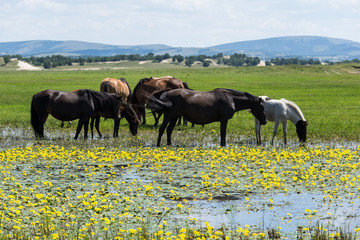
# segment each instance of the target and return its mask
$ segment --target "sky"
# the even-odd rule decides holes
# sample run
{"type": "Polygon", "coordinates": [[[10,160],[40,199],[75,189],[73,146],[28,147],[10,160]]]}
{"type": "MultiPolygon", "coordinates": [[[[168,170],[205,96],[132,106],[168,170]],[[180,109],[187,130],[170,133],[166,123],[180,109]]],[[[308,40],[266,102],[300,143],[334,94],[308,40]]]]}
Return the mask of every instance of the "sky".
{"type": "Polygon", "coordinates": [[[99,0],[0,0],[0,42],[22,41],[29,40],[73,40],[120,45],[165,44],[174,47],[205,47],[234,42],[285,36],[319,36],[348,39],[353,41],[360,42],[360,0],[99,0]]]}

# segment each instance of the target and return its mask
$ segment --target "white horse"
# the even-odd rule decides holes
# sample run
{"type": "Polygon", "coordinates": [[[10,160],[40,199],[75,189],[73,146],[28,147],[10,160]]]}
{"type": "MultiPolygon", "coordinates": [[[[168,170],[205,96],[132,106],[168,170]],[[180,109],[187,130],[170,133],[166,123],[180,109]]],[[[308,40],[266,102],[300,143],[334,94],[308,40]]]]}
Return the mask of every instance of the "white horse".
{"type": "MultiPolygon", "coordinates": [[[[267,120],[270,121],[275,122],[272,139],[270,140],[272,145],[279,126],[281,121],[283,128],[284,140],[284,144],[287,144],[287,140],[286,136],[287,132],[287,120],[290,120],[296,127],[296,131],[300,142],[306,142],[306,135],[308,123],[305,119],[299,107],[293,102],[289,101],[285,99],[277,100],[271,99],[266,96],[260,96],[263,100],[265,104],[265,115],[267,120]]],[[[260,134],[261,126],[258,120],[255,117],[255,128],[257,143],[261,145],[261,136],[260,134]]]]}

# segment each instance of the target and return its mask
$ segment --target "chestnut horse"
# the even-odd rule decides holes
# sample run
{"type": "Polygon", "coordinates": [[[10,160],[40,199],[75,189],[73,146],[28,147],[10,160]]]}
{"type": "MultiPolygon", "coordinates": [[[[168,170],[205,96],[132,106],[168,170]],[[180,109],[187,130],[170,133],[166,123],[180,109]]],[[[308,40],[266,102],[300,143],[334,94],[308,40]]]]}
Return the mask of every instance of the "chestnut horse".
{"type": "Polygon", "coordinates": [[[214,122],[220,122],[221,147],[226,145],[226,129],[228,120],[232,118],[235,112],[246,109],[251,109],[251,113],[259,120],[261,124],[266,124],[266,119],[264,111],[264,104],[262,99],[248,93],[229,89],[217,89],[207,92],[202,92],[186,89],[176,89],[174,90],[159,92],[150,97],[148,103],[148,107],[154,111],[161,113],[164,113],[164,119],[159,131],[157,142],[157,146],[160,146],[161,138],[166,128],[167,131],[167,145],[171,145],[171,135],[177,120],[180,116],[184,116],[184,118],[195,124],[206,124],[214,122]]]}
{"type": "Polygon", "coordinates": [[[100,87],[100,91],[102,92],[115,93],[120,96],[121,96],[124,101],[129,103],[129,102],[131,95],[131,89],[129,85],[124,78],[114,79],[116,78],[106,78],[101,82],[100,87]]]}
{"type": "MultiPolygon", "coordinates": [[[[185,83],[178,79],[171,76],[164,76],[159,78],[153,78],[155,77],[141,79],[135,87],[130,101],[133,105],[133,107],[139,119],[143,118],[142,124],[146,124],[145,111],[145,106],[151,94],[157,91],[162,90],[169,90],[181,88],[185,88],[185,83]]],[[[155,112],[152,112],[154,116],[155,120],[155,126],[157,125],[161,114],[157,116],[155,112]]]]}
{"type": "MultiPolygon", "coordinates": [[[[75,136],[76,140],[82,128],[84,125],[84,138],[87,138],[89,120],[98,116],[106,114],[110,118],[120,119],[122,107],[124,104],[120,96],[113,94],[106,93],[85,89],[81,90],[78,90],[74,92],[69,92],[49,90],[45,90],[38,93],[33,96],[31,104],[31,123],[34,129],[36,137],[44,138],[44,125],[50,113],[55,118],[62,121],[71,121],[79,118],[79,120],[75,136]]],[[[137,132],[137,125],[131,128],[131,132],[134,136],[137,132]]]]}

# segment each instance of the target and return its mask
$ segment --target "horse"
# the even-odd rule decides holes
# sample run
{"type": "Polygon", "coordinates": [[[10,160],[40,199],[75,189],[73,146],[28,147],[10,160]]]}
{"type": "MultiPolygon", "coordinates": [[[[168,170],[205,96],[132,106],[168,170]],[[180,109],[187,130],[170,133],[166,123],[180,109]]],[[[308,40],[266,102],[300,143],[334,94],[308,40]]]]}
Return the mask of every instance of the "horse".
{"type": "MultiPolygon", "coordinates": [[[[300,142],[305,144],[306,140],[306,136],[308,123],[305,119],[300,109],[294,102],[287,100],[283,98],[279,100],[272,99],[266,96],[259,96],[263,100],[265,104],[265,111],[266,119],[269,121],[275,122],[272,139],[271,138],[271,143],[273,146],[274,138],[277,133],[280,122],[282,123],[284,139],[284,144],[287,145],[287,121],[290,120],[296,127],[296,131],[300,142]]],[[[260,132],[261,126],[256,118],[255,120],[255,128],[257,143],[261,145],[261,137],[260,132]]]]}
{"type": "Polygon", "coordinates": [[[221,146],[226,146],[226,129],[228,120],[232,118],[235,112],[246,109],[251,109],[252,114],[259,120],[261,124],[266,124],[266,118],[264,112],[264,107],[262,99],[248,93],[229,89],[217,89],[207,92],[202,92],[181,88],[173,90],[160,92],[150,97],[148,103],[148,107],[152,110],[164,114],[163,122],[160,127],[157,141],[157,145],[159,148],[161,142],[161,138],[166,128],[167,131],[167,145],[171,145],[171,134],[178,118],[181,116],[193,123],[202,125],[214,122],[220,122],[220,126],[221,146]]]}
{"type": "Polygon", "coordinates": [[[132,92],[130,87],[129,85],[124,78],[114,79],[116,78],[106,78],[101,82],[100,87],[100,91],[102,92],[115,93],[122,97],[124,101],[129,103],[132,92]]]}
{"type": "Polygon", "coordinates": [[[123,117],[128,121],[129,125],[129,129],[132,134],[132,135],[136,135],[137,133],[138,126],[140,123],[135,112],[130,104],[122,104],[120,107],[121,111],[121,115],[120,118],[116,118],[115,119],[111,113],[107,112],[99,111],[96,117],[92,117],[90,123],[91,133],[92,139],[94,135],[93,132],[94,122],[95,120],[95,127],[100,137],[102,137],[102,135],[99,129],[100,117],[109,118],[114,118],[114,124],[114,128],[113,137],[118,137],[118,131],[120,123],[121,118],[123,117]]]}
{"type": "MultiPolygon", "coordinates": [[[[145,111],[145,106],[151,94],[157,91],[166,89],[168,90],[181,88],[185,88],[186,85],[180,80],[174,77],[170,76],[162,76],[164,77],[156,78],[154,77],[141,79],[134,89],[130,100],[137,115],[139,120],[143,119],[142,124],[146,124],[145,111]]],[[[157,116],[155,112],[152,113],[155,119],[154,127],[158,124],[161,114],[157,116]]]]}
{"type": "MultiPolygon", "coordinates": [[[[106,113],[113,118],[120,119],[121,113],[122,100],[120,96],[113,94],[104,93],[86,89],[82,89],[74,92],[69,92],[49,90],[45,90],[38,93],[33,96],[31,104],[31,124],[35,132],[35,136],[44,139],[44,125],[49,114],[55,118],[62,121],[71,121],[79,118],[79,121],[74,139],[77,139],[82,127],[84,127],[84,139],[87,139],[88,126],[90,118],[106,113]]],[[[132,135],[136,134],[136,131],[132,131],[132,135]]]]}
{"type": "MultiPolygon", "coordinates": [[[[137,129],[139,122],[135,113],[133,109],[130,105],[131,89],[129,85],[124,78],[114,79],[116,78],[105,78],[100,85],[100,91],[102,92],[113,93],[118,95],[122,98],[123,102],[127,102],[128,104],[122,106],[123,110],[121,116],[125,118],[129,123],[130,130],[131,132],[135,131],[135,127],[137,129]]],[[[100,137],[103,137],[99,129],[100,117],[109,118],[108,113],[101,113],[103,114],[98,114],[95,118],[91,118],[90,124],[92,137],[93,139],[93,132],[94,120],[95,122],[95,127],[100,137]]],[[[118,130],[120,122],[120,119],[114,119],[114,130],[113,137],[118,137],[118,130]]]]}

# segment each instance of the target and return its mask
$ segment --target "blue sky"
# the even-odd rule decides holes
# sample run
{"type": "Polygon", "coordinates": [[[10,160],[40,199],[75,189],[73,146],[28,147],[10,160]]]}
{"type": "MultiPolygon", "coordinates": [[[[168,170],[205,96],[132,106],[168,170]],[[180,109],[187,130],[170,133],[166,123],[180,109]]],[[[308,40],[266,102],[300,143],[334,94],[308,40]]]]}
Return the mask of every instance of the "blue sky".
{"type": "Polygon", "coordinates": [[[322,36],[347,39],[360,42],[360,0],[194,0],[78,0],[0,0],[0,42],[31,40],[76,40],[121,45],[152,44],[165,44],[176,47],[204,47],[233,42],[283,36],[296,36],[301,35],[322,36]]]}

